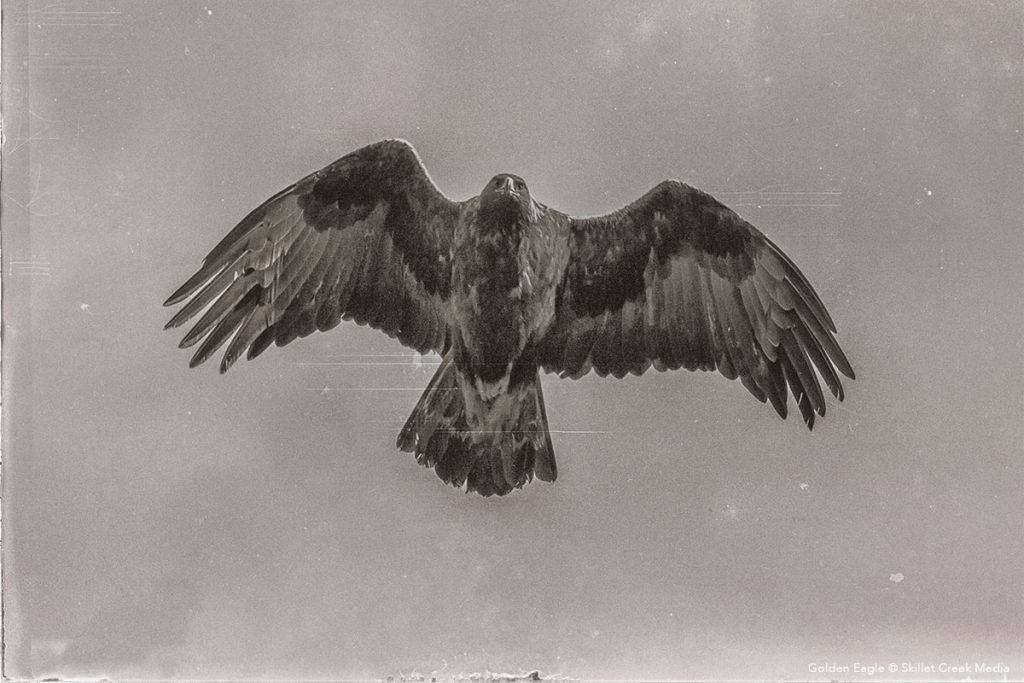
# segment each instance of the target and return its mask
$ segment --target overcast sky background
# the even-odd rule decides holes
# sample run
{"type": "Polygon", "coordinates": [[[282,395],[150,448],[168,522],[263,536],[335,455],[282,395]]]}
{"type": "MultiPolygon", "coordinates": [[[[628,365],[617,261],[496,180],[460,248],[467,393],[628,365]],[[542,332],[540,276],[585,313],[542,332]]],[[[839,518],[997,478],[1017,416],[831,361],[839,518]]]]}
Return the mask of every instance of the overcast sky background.
{"type": "Polygon", "coordinates": [[[70,2],[4,1],[4,584],[7,676],[249,678],[378,677],[405,672],[529,671],[589,678],[805,678],[809,662],[1002,661],[1022,677],[1024,627],[1024,415],[1022,335],[1024,12],[1019,2],[552,3],[70,2]],[[387,137],[411,140],[440,188],[454,199],[474,196],[497,171],[521,174],[538,200],[572,214],[599,214],[625,205],[664,178],[676,177],[716,194],[771,237],[800,265],[831,312],[858,376],[811,434],[716,374],[658,373],[627,379],[543,380],[560,476],[497,500],[463,495],[395,449],[393,440],[433,371],[381,334],[348,323],[217,375],[215,364],[190,371],[161,303],[226,231],[273,192],[359,146],[387,137]]]}

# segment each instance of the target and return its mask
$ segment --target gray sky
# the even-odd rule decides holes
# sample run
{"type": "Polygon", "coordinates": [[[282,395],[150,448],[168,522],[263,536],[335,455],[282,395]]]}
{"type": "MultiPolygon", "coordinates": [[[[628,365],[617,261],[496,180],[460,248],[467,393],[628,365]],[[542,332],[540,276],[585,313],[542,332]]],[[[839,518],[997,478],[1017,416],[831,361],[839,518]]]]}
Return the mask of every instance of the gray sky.
{"type": "Polygon", "coordinates": [[[811,663],[1001,661],[1024,677],[1024,511],[1021,273],[1024,159],[1023,12],[1017,3],[601,3],[55,2],[4,2],[4,548],[8,675],[146,677],[367,677],[418,671],[530,670],[590,678],[806,678],[811,663]],[[394,438],[432,372],[383,335],[348,323],[217,375],[215,366],[190,371],[160,304],[225,232],[270,194],[353,149],[386,136],[411,140],[441,189],[456,199],[475,195],[495,172],[518,172],[541,202],[574,214],[601,214],[632,201],[663,178],[676,177],[716,194],[770,236],[801,266],[830,310],[859,377],[810,434],[793,418],[785,422],[720,375],[670,373],[620,380],[543,380],[560,476],[498,500],[461,495],[394,448],[394,438]]]}

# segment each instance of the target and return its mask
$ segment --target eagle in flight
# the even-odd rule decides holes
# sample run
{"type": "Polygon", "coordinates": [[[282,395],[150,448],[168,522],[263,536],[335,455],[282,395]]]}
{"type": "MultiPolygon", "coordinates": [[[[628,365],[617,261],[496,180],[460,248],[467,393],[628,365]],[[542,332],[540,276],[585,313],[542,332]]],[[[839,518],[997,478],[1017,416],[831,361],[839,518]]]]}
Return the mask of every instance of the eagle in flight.
{"type": "Polygon", "coordinates": [[[182,348],[199,344],[189,366],[200,365],[227,343],[219,370],[226,371],[244,352],[248,358],[348,320],[378,329],[419,353],[438,353],[443,359],[397,438],[397,445],[449,484],[485,495],[504,495],[532,480],[555,481],[557,472],[538,370],[576,379],[592,371],[617,378],[654,369],[717,370],[786,417],[789,391],[809,429],[827,408],[818,375],[840,401],[844,396],[838,373],[854,378],[853,368],[836,341],[834,321],[798,267],[762,233],[707,193],[676,181],[664,181],[628,206],[601,217],[573,218],[536,201],[520,176],[500,173],[489,181],[479,196],[460,202],[447,199],[432,182],[414,149],[402,140],[386,140],[359,149],[284,189],[250,213],[211,250],[198,270],[164,304],[186,303],[167,324],[174,328],[203,313],[181,342],[182,348]]]}

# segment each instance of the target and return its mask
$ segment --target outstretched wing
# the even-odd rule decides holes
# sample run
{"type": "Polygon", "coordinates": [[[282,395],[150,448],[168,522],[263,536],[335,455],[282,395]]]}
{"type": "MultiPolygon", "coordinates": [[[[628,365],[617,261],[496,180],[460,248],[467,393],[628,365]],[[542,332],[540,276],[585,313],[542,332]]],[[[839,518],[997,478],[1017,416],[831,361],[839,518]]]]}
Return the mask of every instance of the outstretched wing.
{"type": "Polygon", "coordinates": [[[203,341],[190,362],[191,368],[205,361],[231,338],[219,370],[223,373],[245,350],[251,360],[275,341],[279,347],[316,330],[328,330],[346,318],[378,329],[419,351],[445,352],[450,343],[442,305],[449,295],[451,242],[461,205],[446,198],[435,188],[412,147],[401,140],[388,140],[359,149],[280,192],[244,218],[205,258],[201,268],[164,303],[169,306],[191,298],[166,326],[176,327],[207,309],[181,342],[183,348],[203,341]]]}
{"type": "Polygon", "coordinates": [[[815,412],[825,415],[825,402],[814,367],[837,398],[842,399],[843,391],[837,371],[853,379],[854,371],[834,337],[835,325],[815,292],[794,263],[758,230],[709,195],[679,182],[665,181],[632,204],[607,216],[570,220],[570,256],[559,293],[555,321],[538,346],[538,361],[547,370],[577,379],[593,368],[601,375],[640,374],[653,364],[656,369],[718,370],[730,380],[739,377],[746,388],[762,402],[769,401],[784,419],[787,412],[787,384],[809,428],[813,426],[815,412]]]}

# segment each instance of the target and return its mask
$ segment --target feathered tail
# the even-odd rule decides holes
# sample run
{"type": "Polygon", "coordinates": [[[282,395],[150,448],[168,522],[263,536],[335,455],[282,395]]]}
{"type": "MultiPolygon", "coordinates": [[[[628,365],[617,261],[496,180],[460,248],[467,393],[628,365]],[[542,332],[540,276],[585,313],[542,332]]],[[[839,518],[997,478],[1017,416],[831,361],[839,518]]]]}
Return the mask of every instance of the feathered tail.
{"type": "Polygon", "coordinates": [[[531,481],[533,477],[550,482],[556,480],[557,470],[545,410],[540,380],[537,374],[520,391],[519,420],[512,430],[494,434],[473,431],[468,426],[463,394],[458,381],[458,370],[448,356],[443,361],[408,419],[397,440],[398,449],[414,453],[419,464],[433,469],[442,480],[455,487],[467,486],[467,491],[474,491],[484,496],[505,495],[531,481]]]}

